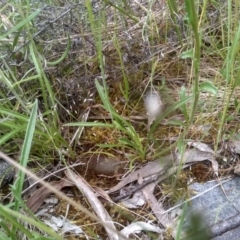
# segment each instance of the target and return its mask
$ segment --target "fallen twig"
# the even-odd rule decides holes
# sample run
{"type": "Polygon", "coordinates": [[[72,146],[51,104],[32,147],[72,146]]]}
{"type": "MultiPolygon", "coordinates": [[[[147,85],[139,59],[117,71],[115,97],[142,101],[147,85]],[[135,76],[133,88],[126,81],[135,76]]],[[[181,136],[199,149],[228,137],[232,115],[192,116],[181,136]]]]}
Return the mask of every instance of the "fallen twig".
{"type": "Polygon", "coordinates": [[[118,240],[119,238],[117,232],[117,231],[110,216],[106,210],[98,199],[94,193],[92,189],[84,179],[80,176],[76,174],[72,171],[71,170],[67,170],[66,169],[65,174],[68,178],[69,179],[75,183],[75,184],[79,189],[85,196],[88,201],[97,215],[102,221],[107,223],[104,227],[107,233],[110,240],[118,240]]]}

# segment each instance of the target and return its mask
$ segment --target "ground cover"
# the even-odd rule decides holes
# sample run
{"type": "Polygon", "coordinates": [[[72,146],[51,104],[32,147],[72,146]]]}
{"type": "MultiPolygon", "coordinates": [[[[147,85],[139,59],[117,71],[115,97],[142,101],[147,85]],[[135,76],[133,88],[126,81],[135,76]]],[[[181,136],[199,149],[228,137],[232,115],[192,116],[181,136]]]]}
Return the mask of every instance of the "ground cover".
{"type": "Polygon", "coordinates": [[[239,32],[238,1],[119,1],[81,1],[1,2],[1,28],[0,110],[1,158],[4,164],[2,190],[1,218],[6,220],[7,224],[1,222],[2,238],[11,239],[25,238],[68,239],[118,239],[116,231],[121,231],[121,238],[146,239],[184,239],[185,235],[181,228],[185,202],[195,194],[188,188],[191,182],[203,182],[224,177],[238,172],[239,118],[239,32]],[[71,227],[77,227],[76,231],[56,227],[56,222],[50,225],[55,231],[46,227],[45,215],[33,215],[41,208],[46,209],[49,203],[42,204],[52,192],[56,193],[54,200],[58,202],[46,214],[57,217],[65,216],[71,227]],[[163,213],[168,209],[180,203],[180,213],[163,213]],[[48,186],[38,186],[36,176],[49,182],[48,186]],[[12,169],[16,163],[20,165],[15,168],[22,170],[15,173],[12,169]],[[19,221],[14,221],[13,216],[19,217],[19,221]],[[13,185],[8,185],[9,178],[13,185]]]}

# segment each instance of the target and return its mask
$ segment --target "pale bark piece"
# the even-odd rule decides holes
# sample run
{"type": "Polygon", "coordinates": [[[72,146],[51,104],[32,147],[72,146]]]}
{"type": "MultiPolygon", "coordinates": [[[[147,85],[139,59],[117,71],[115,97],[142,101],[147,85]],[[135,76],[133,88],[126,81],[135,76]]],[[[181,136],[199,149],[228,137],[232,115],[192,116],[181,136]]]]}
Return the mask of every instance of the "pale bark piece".
{"type": "Polygon", "coordinates": [[[235,166],[234,171],[235,174],[240,176],[240,164],[239,163],[235,166]]]}
{"type": "MultiPolygon", "coordinates": [[[[129,198],[125,200],[122,200],[121,203],[125,208],[134,209],[136,209],[142,207],[145,203],[146,205],[146,201],[145,198],[142,193],[141,191],[138,191],[134,193],[132,198],[129,198]]],[[[120,191],[122,191],[121,189],[120,191]]],[[[120,194],[121,196],[121,193],[120,194]]]]}
{"type": "Polygon", "coordinates": [[[130,175],[125,178],[115,186],[114,187],[109,189],[108,193],[111,193],[119,190],[123,187],[130,183],[135,181],[139,179],[139,175],[140,176],[143,178],[149,177],[149,176],[157,174],[160,172],[162,172],[164,173],[173,163],[174,156],[171,154],[170,155],[163,157],[158,160],[155,160],[151,162],[144,166],[140,169],[131,173],[130,175]]]}
{"type": "Polygon", "coordinates": [[[111,201],[111,199],[107,193],[102,188],[94,186],[94,187],[91,188],[95,191],[97,197],[101,197],[109,201],[111,201]]]}
{"type": "Polygon", "coordinates": [[[240,141],[238,140],[233,140],[229,142],[229,146],[232,150],[234,152],[240,154],[240,141]]]}
{"type": "Polygon", "coordinates": [[[43,217],[43,222],[50,227],[56,232],[66,233],[70,233],[75,234],[79,236],[80,234],[84,234],[83,230],[78,226],[74,224],[69,220],[62,216],[61,215],[56,217],[49,214],[44,214],[43,217]]]}
{"type": "Polygon", "coordinates": [[[177,155],[177,158],[176,163],[179,164],[184,164],[192,162],[198,162],[206,160],[210,161],[212,163],[212,167],[217,177],[218,175],[218,163],[215,158],[214,153],[207,151],[201,151],[195,148],[194,149],[190,149],[186,150],[182,158],[180,154],[177,155]]]}
{"type": "Polygon", "coordinates": [[[161,158],[148,163],[140,169],[131,173],[130,175],[125,178],[115,186],[109,189],[108,194],[112,193],[119,190],[125,186],[130,183],[138,180],[140,175],[142,179],[144,179],[151,176],[158,174],[158,175],[165,174],[169,168],[173,167],[175,170],[175,167],[179,165],[183,168],[184,165],[195,162],[199,162],[202,161],[207,160],[211,161],[215,172],[217,173],[218,169],[218,164],[215,159],[213,153],[201,151],[197,149],[189,149],[185,151],[185,152],[182,157],[179,153],[175,154],[171,154],[167,156],[161,158]]]}
{"type": "Polygon", "coordinates": [[[130,234],[137,233],[139,233],[141,231],[149,231],[158,233],[162,233],[165,231],[163,230],[162,230],[158,227],[151,224],[150,223],[142,222],[138,221],[140,222],[136,222],[132,223],[126,227],[122,230],[121,231],[121,232],[124,236],[128,238],[130,234]]]}
{"type": "Polygon", "coordinates": [[[84,195],[90,204],[97,215],[102,221],[104,223],[103,227],[104,227],[107,233],[110,240],[118,240],[119,238],[117,232],[117,231],[110,216],[106,210],[96,196],[91,187],[82,177],[76,174],[72,171],[71,170],[67,170],[66,169],[65,174],[69,180],[73,181],[78,188],[84,195]]]}
{"type": "MultiPolygon", "coordinates": [[[[168,169],[164,172],[160,172],[160,174],[156,174],[145,178],[143,183],[140,185],[133,186],[129,188],[128,186],[124,187],[120,190],[119,196],[113,198],[113,201],[116,202],[122,200],[121,203],[123,203],[125,207],[130,208],[138,208],[145,203],[145,199],[140,191],[140,190],[151,183],[155,183],[157,186],[157,184],[170,176],[178,170],[179,166],[175,166],[168,169]],[[132,198],[125,200],[129,197],[133,195],[132,198]],[[126,199],[124,200],[121,199],[126,199]]],[[[192,165],[194,163],[188,163],[180,167],[182,169],[186,168],[192,165]]]]}
{"type": "Polygon", "coordinates": [[[178,153],[177,156],[176,163],[179,164],[183,164],[193,162],[198,162],[206,160],[212,161],[213,157],[214,157],[213,154],[205,151],[201,151],[197,149],[193,148],[195,149],[189,149],[184,152],[183,157],[180,156],[182,155],[178,153]]]}
{"type": "MultiPolygon", "coordinates": [[[[26,206],[34,213],[39,209],[44,201],[44,200],[53,192],[44,186],[39,189],[29,198],[28,199],[26,203],[26,206]]],[[[60,190],[65,187],[73,186],[74,184],[71,182],[65,179],[63,179],[59,181],[53,181],[49,183],[51,185],[58,190],[60,190]]]]}
{"type": "Polygon", "coordinates": [[[214,151],[206,144],[198,141],[190,140],[188,141],[187,142],[188,145],[193,147],[199,150],[204,152],[208,152],[214,154],[214,151]]]}
{"type": "Polygon", "coordinates": [[[159,203],[153,194],[156,184],[154,183],[151,184],[142,189],[142,192],[146,200],[150,206],[154,214],[157,218],[160,224],[166,228],[169,226],[172,226],[173,222],[168,214],[169,213],[165,213],[164,214],[165,210],[160,202],[159,203]]]}

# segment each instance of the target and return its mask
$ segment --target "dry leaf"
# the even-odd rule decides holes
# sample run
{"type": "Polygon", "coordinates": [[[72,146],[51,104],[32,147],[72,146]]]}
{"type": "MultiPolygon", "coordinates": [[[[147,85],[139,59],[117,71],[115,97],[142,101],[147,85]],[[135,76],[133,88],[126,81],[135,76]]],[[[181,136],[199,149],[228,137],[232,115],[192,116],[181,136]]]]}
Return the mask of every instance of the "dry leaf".
{"type": "Polygon", "coordinates": [[[99,196],[107,200],[111,201],[111,199],[107,193],[106,194],[106,190],[105,192],[102,188],[96,186],[92,187],[92,190],[93,188],[96,193],[96,196],[99,197],[99,196]]]}
{"type": "MultiPolygon", "coordinates": [[[[146,202],[146,201],[141,191],[138,191],[134,193],[132,198],[126,199],[127,200],[122,200],[121,203],[125,208],[134,209],[136,209],[143,206],[146,202]]],[[[123,190],[120,190],[120,194],[121,196],[121,191],[123,190]]]]}
{"type": "Polygon", "coordinates": [[[160,224],[166,228],[169,226],[173,226],[173,220],[171,220],[169,214],[168,216],[168,213],[161,214],[166,211],[165,210],[160,202],[158,202],[153,193],[153,192],[155,188],[156,184],[152,183],[153,184],[150,184],[141,190],[146,200],[150,206],[154,214],[157,218],[160,224]]]}
{"type": "Polygon", "coordinates": [[[234,152],[238,154],[240,154],[240,141],[238,140],[234,140],[236,141],[231,141],[230,140],[229,145],[234,152]]]}
{"type": "Polygon", "coordinates": [[[239,163],[235,166],[234,170],[234,174],[236,174],[240,176],[240,164],[239,163]]]}
{"type": "Polygon", "coordinates": [[[125,178],[115,186],[109,189],[108,193],[112,193],[119,190],[125,186],[130,183],[138,180],[140,176],[145,180],[146,180],[146,178],[156,174],[160,175],[162,173],[164,179],[165,179],[168,173],[167,174],[168,171],[172,173],[174,173],[180,164],[182,168],[183,168],[191,163],[207,160],[211,161],[212,165],[213,168],[217,176],[218,172],[218,164],[214,157],[214,154],[207,152],[201,151],[197,149],[189,149],[187,150],[186,150],[182,158],[180,153],[176,153],[175,155],[171,154],[167,156],[163,157],[162,157],[158,160],[153,161],[144,166],[140,169],[131,173],[130,175],[125,178]]]}
{"type": "Polygon", "coordinates": [[[130,234],[137,233],[139,233],[141,231],[149,231],[153,232],[162,233],[165,231],[160,229],[160,228],[149,223],[141,222],[135,222],[131,224],[126,227],[122,230],[121,231],[121,232],[124,236],[128,238],[130,234]]]}
{"type": "Polygon", "coordinates": [[[139,179],[139,175],[140,176],[143,178],[149,177],[149,176],[160,173],[161,172],[165,173],[168,168],[172,165],[174,157],[171,153],[170,155],[163,157],[162,157],[158,160],[153,161],[148,163],[140,169],[131,173],[130,175],[125,178],[115,186],[109,190],[108,194],[119,190],[123,187],[130,183],[135,181],[139,179]]]}
{"type": "MultiPolygon", "coordinates": [[[[51,194],[51,190],[50,190],[44,186],[39,189],[29,198],[28,199],[26,203],[27,207],[34,213],[40,208],[45,199],[46,198],[51,194]]],[[[70,182],[64,179],[63,179],[59,181],[53,181],[49,183],[51,185],[58,190],[60,190],[65,187],[73,186],[73,183],[70,182]]]]}
{"type": "Polygon", "coordinates": [[[209,160],[213,158],[213,154],[208,152],[201,151],[197,149],[189,149],[184,152],[183,156],[182,157],[180,153],[175,154],[177,155],[177,158],[176,163],[180,164],[183,163],[198,162],[206,160],[209,160]]]}
{"type": "Polygon", "coordinates": [[[208,152],[214,154],[214,151],[206,144],[201,142],[195,141],[187,141],[187,143],[188,145],[193,147],[199,150],[204,152],[208,152]]]}
{"type": "Polygon", "coordinates": [[[182,158],[181,159],[181,154],[178,153],[176,162],[179,164],[180,164],[182,159],[183,163],[184,164],[194,162],[198,162],[206,160],[208,160],[212,163],[212,167],[217,177],[218,175],[218,163],[215,159],[214,153],[203,151],[201,151],[197,149],[189,149],[187,150],[186,150],[182,158]]]}
{"type": "MultiPolygon", "coordinates": [[[[44,215],[44,217],[43,222],[47,225],[51,227],[54,231],[64,233],[71,233],[77,235],[84,234],[84,233],[80,227],[74,224],[64,217],[62,216],[57,216],[59,217],[52,216],[48,214],[46,215],[44,215]]],[[[87,237],[86,235],[85,237],[87,237]]]]}

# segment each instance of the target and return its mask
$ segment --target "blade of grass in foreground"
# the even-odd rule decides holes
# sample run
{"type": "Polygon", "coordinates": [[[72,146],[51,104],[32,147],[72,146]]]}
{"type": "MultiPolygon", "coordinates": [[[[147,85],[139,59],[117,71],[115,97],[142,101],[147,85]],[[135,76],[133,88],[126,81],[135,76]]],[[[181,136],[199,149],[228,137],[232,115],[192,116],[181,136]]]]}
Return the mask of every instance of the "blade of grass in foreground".
{"type": "MultiPolygon", "coordinates": [[[[62,240],[63,238],[51,228],[47,226],[43,223],[39,221],[37,221],[28,216],[26,216],[20,213],[8,208],[5,206],[0,205],[0,209],[1,215],[8,219],[10,223],[12,223],[15,227],[16,225],[18,229],[28,237],[28,239],[51,239],[62,240]],[[28,223],[36,227],[42,231],[43,231],[49,235],[53,237],[51,238],[45,238],[38,233],[35,232],[30,229],[29,230],[22,225],[17,219],[19,219],[24,222],[28,223]]],[[[13,234],[12,230],[10,234],[14,236],[10,239],[19,239],[14,237],[17,235],[13,235],[13,234]]]]}
{"type": "MultiPolygon", "coordinates": [[[[31,147],[35,129],[36,124],[37,112],[38,107],[38,103],[37,99],[33,105],[33,106],[27,127],[24,141],[20,158],[20,163],[22,167],[26,168],[29,157],[31,147]]],[[[15,204],[14,209],[15,211],[19,211],[20,203],[19,204],[19,199],[21,199],[21,197],[23,186],[25,174],[23,171],[19,171],[17,176],[15,184],[13,186],[14,191],[13,192],[15,200],[15,204]]],[[[12,229],[15,230],[17,229],[12,229]]]]}
{"type": "Polygon", "coordinates": [[[198,23],[198,17],[196,9],[196,5],[195,1],[189,0],[185,0],[186,9],[188,17],[188,19],[193,31],[195,40],[194,53],[192,61],[193,62],[194,76],[194,85],[192,95],[193,93],[193,102],[190,117],[190,119],[187,125],[187,129],[190,126],[193,121],[194,117],[197,107],[199,96],[199,68],[200,60],[201,46],[199,30],[198,23]]]}
{"type": "Polygon", "coordinates": [[[182,43],[182,38],[179,25],[177,21],[176,15],[177,17],[179,13],[178,14],[178,9],[177,5],[176,0],[167,0],[167,2],[170,12],[171,18],[174,23],[174,27],[175,27],[178,38],[182,47],[183,44],[182,43]]]}
{"type": "Polygon", "coordinates": [[[2,39],[6,37],[12,33],[16,31],[17,31],[24,26],[33,19],[40,13],[41,9],[39,9],[30,15],[25,19],[19,22],[19,23],[6,33],[1,36],[0,35],[0,39],[2,39]]]}
{"type": "Polygon", "coordinates": [[[99,62],[99,66],[101,71],[101,75],[103,79],[104,86],[105,90],[106,88],[104,69],[104,65],[102,49],[103,49],[102,42],[102,36],[101,19],[96,19],[95,16],[94,11],[92,7],[92,3],[90,0],[86,0],[85,2],[88,14],[90,24],[94,39],[95,46],[97,51],[97,54],[99,62]]]}
{"type": "MultiPolygon", "coordinates": [[[[222,115],[221,117],[219,129],[217,137],[217,141],[215,145],[216,147],[214,148],[217,148],[218,144],[221,140],[222,136],[224,132],[224,128],[227,118],[227,114],[229,107],[232,94],[236,87],[239,86],[238,79],[237,77],[240,73],[239,67],[238,66],[239,62],[238,57],[239,52],[240,32],[240,24],[234,36],[232,42],[229,38],[228,41],[228,46],[227,57],[225,62],[224,77],[226,79],[225,88],[228,89],[232,89],[231,93],[229,94],[228,95],[228,91],[224,91],[224,95],[223,99],[225,99],[225,103],[223,109],[222,115]]],[[[231,29],[229,29],[230,33],[231,29]]],[[[230,22],[229,25],[231,25],[230,22]]]]}

